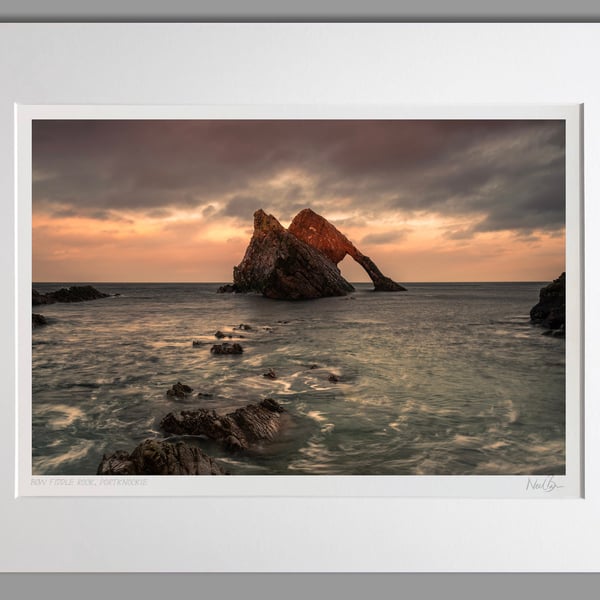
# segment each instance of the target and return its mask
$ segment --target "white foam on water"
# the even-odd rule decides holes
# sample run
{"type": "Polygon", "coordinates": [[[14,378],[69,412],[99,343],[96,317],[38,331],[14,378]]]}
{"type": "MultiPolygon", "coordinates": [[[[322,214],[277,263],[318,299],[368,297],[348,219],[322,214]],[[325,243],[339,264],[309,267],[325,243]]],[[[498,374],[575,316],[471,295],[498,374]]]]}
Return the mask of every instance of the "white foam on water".
{"type": "Polygon", "coordinates": [[[43,416],[47,417],[47,426],[53,429],[62,429],[74,423],[75,421],[84,417],[84,412],[77,407],[60,404],[58,405],[39,405],[34,408],[34,413],[36,417],[43,416]]]}

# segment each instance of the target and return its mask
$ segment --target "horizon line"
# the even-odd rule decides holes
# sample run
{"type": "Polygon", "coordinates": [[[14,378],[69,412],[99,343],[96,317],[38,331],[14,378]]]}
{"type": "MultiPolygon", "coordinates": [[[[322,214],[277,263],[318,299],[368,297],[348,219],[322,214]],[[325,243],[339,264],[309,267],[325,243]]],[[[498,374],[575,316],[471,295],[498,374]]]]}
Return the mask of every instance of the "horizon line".
{"type": "MultiPolygon", "coordinates": [[[[75,285],[80,284],[163,284],[190,285],[194,284],[201,285],[231,285],[232,281],[102,281],[98,280],[72,281],[64,280],[66,281],[32,281],[32,285],[37,284],[71,284],[75,285]]],[[[557,278],[547,280],[545,279],[527,280],[523,279],[517,280],[443,280],[402,281],[398,283],[405,284],[442,283],[448,284],[453,283],[466,283],[470,284],[485,283],[542,283],[546,281],[552,281],[557,278]]],[[[350,281],[349,283],[353,285],[372,284],[370,281],[350,281]]]]}

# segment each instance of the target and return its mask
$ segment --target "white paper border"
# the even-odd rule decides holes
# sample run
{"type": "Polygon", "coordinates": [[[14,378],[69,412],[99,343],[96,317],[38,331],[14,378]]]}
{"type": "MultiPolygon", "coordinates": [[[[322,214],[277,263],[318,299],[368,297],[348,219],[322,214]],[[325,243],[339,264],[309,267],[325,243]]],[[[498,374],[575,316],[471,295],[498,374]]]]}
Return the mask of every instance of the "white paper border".
{"type": "Polygon", "coordinates": [[[176,498],[14,497],[15,400],[15,294],[0,295],[0,305],[6,318],[0,321],[1,366],[6,385],[0,407],[0,570],[12,572],[522,572],[594,572],[600,570],[597,538],[600,527],[600,406],[595,400],[600,393],[600,315],[593,309],[600,295],[600,279],[596,275],[596,257],[600,257],[600,169],[600,81],[595,76],[600,48],[600,24],[502,24],[0,24],[0,199],[3,217],[0,221],[0,265],[14,292],[14,103],[26,104],[191,105],[257,104],[384,105],[584,104],[585,184],[585,383],[585,498],[550,501],[543,499],[373,498],[180,497],[176,498]]]}
{"type": "Polygon", "coordinates": [[[580,335],[581,177],[581,106],[369,106],[110,106],[38,106],[16,105],[17,188],[16,193],[18,275],[19,280],[17,304],[19,311],[17,412],[18,416],[17,495],[59,496],[64,495],[168,496],[183,495],[216,496],[359,496],[563,498],[581,496],[581,450],[580,429],[582,401],[580,391],[581,357],[580,335]],[[31,286],[32,122],[36,119],[395,119],[560,119],[566,122],[566,269],[569,274],[566,336],[566,475],[550,477],[538,476],[407,476],[320,476],[300,475],[207,477],[189,476],[115,477],[89,476],[32,476],[31,437],[31,325],[28,308],[31,286]]]}

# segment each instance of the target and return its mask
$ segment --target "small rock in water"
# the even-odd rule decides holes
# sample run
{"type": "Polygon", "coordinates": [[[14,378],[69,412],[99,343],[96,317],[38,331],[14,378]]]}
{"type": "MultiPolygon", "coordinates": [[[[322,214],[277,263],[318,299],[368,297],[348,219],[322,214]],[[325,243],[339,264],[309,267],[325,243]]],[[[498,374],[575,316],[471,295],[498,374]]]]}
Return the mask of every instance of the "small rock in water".
{"type": "Polygon", "coordinates": [[[219,330],[217,331],[216,331],[214,335],[217,339],[221,339],[227,336],[221,331],[219,330]]]}
{"type": "Polygon", "coordinates": [[[237,329],[245,331],[249,331],[253,329],[251,326],[247,324],[241,323],[237,329]]]}
{"type": "Polygon", "coordinates": [[[320,368],[319,365],[315,364],[311,364],[313,365],[310,365],[309,369],[313,370],[316,369],[320,368]]]}
{"type": "Polygon", "coordinates": [[[191,387],[181,383],[182,382],[178,382],[171,387],[166,393],[168,397],[184,398],[188,395],[192,393],[193,389],[191,387]]]}
{"type": "Polygon", "coordinates": [[[334,374],[330,374],[328,378],[329,381],[335,383],[339,382],[339,377],[334,374]]]}
{"type": "Polygon", "coordinates": [[[263,373],[263,377],[268,378],[273,380],[277,378],[277,376],[273,369],[269,369],[267,372],[263,373]]]}
{"type": "Polygon", "coordinates": [[[44,316],[40,314],[32,313],[32,327],[35,328],[39,326],[47,325],[47,320],[44,316]]]}
{"type": "Polygon", "coordinates": [[[199,392],[197,395],[198,398],[209,398],[213,396],[213,394],[204,392],[199,392]]]}
{"type": "Polygon", "coordinates": [[[237,293],[238,289],[236,285],[228,284],[221,286],[217,289],[217,293],[237,293]]]}
{"type": "Polygon", "coordinates": [[[219,354],[217,355],[226,354],[243,354],[243,349],[241,345],[237,343],[232,344],[226,343],[222,344],[217,344],[213,345],[210,351],[213,354],[219,354]]]}
{"type": "Polygon", "coordinates": [[[195,340],[192,342],[192,346],[194,347],[198,347],[202,346],[202,342],[197,340],[195,340]]]}

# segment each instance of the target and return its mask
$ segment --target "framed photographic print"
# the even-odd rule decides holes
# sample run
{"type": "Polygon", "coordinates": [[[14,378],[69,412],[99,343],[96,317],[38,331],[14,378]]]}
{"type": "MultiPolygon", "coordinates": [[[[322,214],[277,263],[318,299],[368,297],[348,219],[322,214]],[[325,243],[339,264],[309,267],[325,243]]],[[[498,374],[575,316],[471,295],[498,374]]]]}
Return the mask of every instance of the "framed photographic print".
{"type": "Polygon", "coordinates": [[[598,518],[598,411],[594,404],[597,322],[589,308],[595,295],[596,208],[590,200],[598,191],[600,88],[590,75],[599,42],[597,25],[170,24],[56,25],[2,25],[3,75],[0,160],[5,254],[14,293],[6,296],[5,363],[11,384],[0,422],[3,451],[0,512],[6,533],[0,552],[2,568],[15,571],[585,571],[599,568],[593,546],[598,518]],[[156,551],[159,543],[184,550],[170,556],[156,551]]]}
{"type": "Polygon", "coordinates": [[[31,394],[19,395],[20,487],[28,494],[118,494],[373,495],[580,496],[580,261],[580,107],[560,107],[318,108],[17,106],[17,152],[23,221],[31,205],[32,247],[21,247],[19,273],[33,272],[19,289],[34,300],[31,327],[31,394]],[[573,274],[565,313],[565,270],[573,274]]]}

